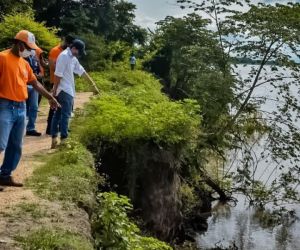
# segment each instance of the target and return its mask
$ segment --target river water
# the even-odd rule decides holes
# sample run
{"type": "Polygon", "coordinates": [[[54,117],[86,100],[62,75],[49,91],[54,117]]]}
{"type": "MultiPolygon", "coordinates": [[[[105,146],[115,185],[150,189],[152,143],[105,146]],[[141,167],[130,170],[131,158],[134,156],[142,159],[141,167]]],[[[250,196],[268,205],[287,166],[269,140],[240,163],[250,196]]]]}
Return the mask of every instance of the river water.
{"type": "MultiPolygon", "coordinates": [[[[254,208],[249,206],[247,199],[242,195],[236,193],[237,204],[229,204],[215,203],[213,207],[212,216],[208,218],[208,230],[198,235],[197,242],[199,249],[228,249],[251,250],[300,250],[300,222],[297,218],[300,218],[300,204],[294,204],[288,206],[296,212],[296,219],[283,221],[282,225],[270,226],[265,226],[259,218],[259,214],[254,208]]],[[[269,85],[264,85],[255,90],[254,96],[258,97],[263,96],[267,97],[271,100],[262,105],[261,110],[265,110],[271,112],[275,110],[277,105],[274,101],[276,98],[276,91],[269,85]]],[[[263,179],[274,179],[278,173],[271,165],[268,169],[266,162],[259,165],[256,175],[263,179]]],[[[248,75],[251,66],[239,66],[236,72],[243,78],[248,75]]],[[[271,78],[272,72],[270,66],[267,66],[263,74],[271,78]]],[[[292,94],[297,95],[298,91],[295,87],[291,86],[292,94]]],[[[290,75],[288,71],[282,70],[287,76],[290,75]]],[[[260,149],[258,145],[256,149],[259,153],[260,149]]],[[[270,166],[269,161],[268,166],[270,166]]]]}

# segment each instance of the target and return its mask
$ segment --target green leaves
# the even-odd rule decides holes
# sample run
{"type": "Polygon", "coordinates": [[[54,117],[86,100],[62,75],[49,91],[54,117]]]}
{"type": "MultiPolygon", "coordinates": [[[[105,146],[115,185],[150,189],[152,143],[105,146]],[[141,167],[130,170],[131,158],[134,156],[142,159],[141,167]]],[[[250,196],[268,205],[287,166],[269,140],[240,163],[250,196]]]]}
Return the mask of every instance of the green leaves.
{"type": "Polygon", "coordinates": [[[120,196],[115,193],[100,193],[98,196],[98,207],[94,217],[93,218],[93,225],[94,236],[96,240],[96,245],[99,249],[116,250],[171,250],[172,248],[166,244],[156,239],[149,237],[144,237],[140,236],[140,229],[127,217],[127,213],[131,212],[133,208],[128,198],[124,196],[120,196]]]}
{"type": "Polygon", "coordinates": [[[8,15],[4,16],[3,20],[0,24],[1,33],[0,44],[0,48],[6,48],[11,45],[11,41],[19,31],[23,29],[28,30],[34,34],[41,48],[49,50],[58,44],[60,40],[56,36],[57,29],[53,28],[47,28],[43,23],[39,23],[35,21],[31,13],[21,13],[23,14],[8,15]]]}
{"type": "Polygon", "coordinates": [[[120,71],[116,70],[108,73],[102,73],[92,74],[98,86],[105,92],[100,98],[95,100],[88,107],[88,119],[85,119],[85,124],[82,138],[86,143],[93,138],[100,138],[103,140],[119,143],[127,141],[146,140],[153,141],[159,144],[166,145],[183,144],[191,141],[197,137],[200,125],[199,106],[195,101],[188,100],[179,102],[173,102],[160,92],[160,83],[148,74],[143,72],[137,71],[133,72],[129,71],[120,71]]]}
{"type": "Polygon", "coordinates": [[[135,43],[143,44],[146,40],[147,34],[146,30],[134,24],[135,12],[135,5],[127,1],[111,0],[98,0],[94,1],[88,0],[82,1],[84,0],[33,0],[33,8],[35,11],[36,19],[39,21],[44,21],[49,27],[54,26],[60,29],[63,34],[70,33],[80,35],[84,35],[87,33],[92,33],[95,35],[104,37],[108,41],[122,41],[131,45],[135,43]]]}

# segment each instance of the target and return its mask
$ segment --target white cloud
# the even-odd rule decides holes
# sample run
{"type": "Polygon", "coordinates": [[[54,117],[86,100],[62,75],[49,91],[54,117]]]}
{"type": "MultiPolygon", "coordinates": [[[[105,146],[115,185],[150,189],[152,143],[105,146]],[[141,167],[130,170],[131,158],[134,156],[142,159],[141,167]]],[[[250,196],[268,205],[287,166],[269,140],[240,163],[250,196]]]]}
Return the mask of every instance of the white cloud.
{"type": "MultiPolygon", "coordinates": [[[[181,9],[177,3],[176,5],[176,0],[127,0],[137,5],[136,18],[136,24],[143,26],[141,27],[149,28],[153,30],[155,29],[156,25],[155,23],[159,21],[164,19],[168,15],[176,17],[181,17],[189,13],[189,9],[183,10],[181,9]]],[[[296,3],[300,3],[300,0],[252,0],[251,3],[254,4],[261,2],[272,4],[278,3],[282,4],[286,4],[289,2],[296,3]]],[[[242,10],[246,11],[246,9],[240,6],[233,7],[237,10],[242,10]]]]}

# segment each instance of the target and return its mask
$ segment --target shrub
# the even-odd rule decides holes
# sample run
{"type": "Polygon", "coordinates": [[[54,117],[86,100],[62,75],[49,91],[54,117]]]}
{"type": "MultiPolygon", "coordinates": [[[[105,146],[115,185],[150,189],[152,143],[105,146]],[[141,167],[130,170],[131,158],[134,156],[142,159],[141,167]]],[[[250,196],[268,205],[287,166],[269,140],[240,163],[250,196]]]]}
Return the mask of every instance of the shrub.
{"type": "Polygon", "coordinates": [[[127,217],[127,213],[133,209],[127,197],[123,196],[119,196],[115,193],[100,193],[98,197],[99,206],[93,218],[93,229],[96,241],[96,246],[101,249],[114,250],[171,250],[172,248],[166,244],[156,239],[149,237],[144,237],[140,236],[140,231],[136,225],[127,217]]]}
{"type": "Polygon", "coordinates": [[[32,32],[35,36],[38,42],[40,47],[44,49],[49,50],[60,42],[56,35],[57,30],[54,28],[48,28],[42,23],[35,22],[32,13],[23,13],[21,14],[9,15],[3,16],[3,20],[0,24],[1,35],[0,40],[0,48],[6,48],[11,45],[11,41],[19,31],[24,29],[32,32]]]}
{"type": "Polygon", "coordinates": [[[130,71],[114,70],[107,73],[94,73],[92,75],[102,92],[101,97],[92,101],[87,108],[87,118],[84,119],[84,126],[80,134],[82,139],[86,143],[94,138],[98,138],[115,143],[121,143],[122,141],[145,140],[153,141],[159,144],[173,145],[192,141],[198,134],[200,124],[199,107],[193,100],[187,100],[176,102],[171,101],[160,91],[161,87],[160,83],[149,74],[139,71],[132,72],[130,71]]]}

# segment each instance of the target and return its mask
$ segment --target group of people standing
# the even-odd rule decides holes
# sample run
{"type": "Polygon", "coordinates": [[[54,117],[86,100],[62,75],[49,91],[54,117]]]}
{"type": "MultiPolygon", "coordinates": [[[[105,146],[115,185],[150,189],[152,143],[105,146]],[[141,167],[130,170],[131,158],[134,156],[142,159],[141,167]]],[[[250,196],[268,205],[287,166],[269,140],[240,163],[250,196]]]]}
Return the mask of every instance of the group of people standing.
{"type": "Polygon", "coordinates": [[[0,52],[0,154],[5,151],[3,163],[0,169],[0,191],[4,191],[1,186],[7,186],[22,187],[23,184],[15,181],[12,177],[12,172],[16,169],[21,158],[23,138],[25,127],[27,136],[41,136],[42,134],[36,130],[35,123],[37,118],[40,96],[43,96],[49,100],[50,108],[47,123],[46,134],[51,135],[52,139],[51,148],[56,148],[58,144],[58,136],[60,132],[61,143],[68,138],[68,128],[74,102],[75,92],[75,88],[74,73],[84,77],[94,86],[96,86],[92,79],[81,65],[77,58],[86,54],[84,42],[69,36],[65,36],[62,43],[50,50],[49,54],[48,61],[44,58],[43,51],[36,45],[35,36],[30,32],[26,30],[22,30],[16,34],[11,48],[7,50],[0,52]],[[50,84],[44,86],[41,82],[44,76],[45,67],[49,67],[50,73],[50,84]],[[26,117],[28,121],[26,126],[26,117]]]}

